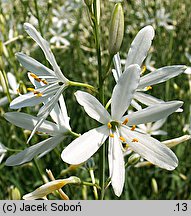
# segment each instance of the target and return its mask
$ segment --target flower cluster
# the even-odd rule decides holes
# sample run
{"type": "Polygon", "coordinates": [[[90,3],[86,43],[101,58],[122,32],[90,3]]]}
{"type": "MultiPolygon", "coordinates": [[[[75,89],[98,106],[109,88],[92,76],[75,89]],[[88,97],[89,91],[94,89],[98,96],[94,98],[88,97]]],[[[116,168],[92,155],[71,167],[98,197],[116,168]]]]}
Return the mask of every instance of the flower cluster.
{"type": "MultiPolygon", "coordinates": [[[[29,71],[28,76],[35,88],[28,88],[28,93],[20,95],[11,102],[10,109],[18,109],[43,103],[36,117],[28,114],[20,112],[9,112],[5,114],[5,119],[19,127],[27,129],[32,131],[28,141],[30,140],[36,131],[50,136],[50,137],[36,144],[29,147],[15,155],[10,156],[6,161],[6,165],[10,166],[19,165],[31,161],[35,156],[42,157],[53,149],[68,136],[72,136],[76,138],[63,150],[61,157],[64,162],[75,165],[83,163],[96,153],[101,146],[105,144],[107,139],[109,139],[108,151],[109,173],[114,193],[118,196],[122,194],[125,178],[125,164],[124,157],[126,150],[130,150],[137,153],[143,158],[155,165],[164,169],[171,170],[175,169],[178,164],[178,160],[176,156],[169,147],[150,136],[162,133],[165,131],[149,132],[143,129],[143,124],[155,122],[150,129],[154,131],[160,128],[168,116],[181,108],[183,102],[179,101],[170,101],[166,102],[151,95],[146,93],[153,85],[164,82],[184,72],[187,68],[182,65],[176,65],[163,67],[143,76],[142,64],[146,57],[154,36],[154,30],[152,26],[147,26],[140,30],[133,41],[127,56],[124,70],[123,70],[118,52],[113,58],[115,69],[112,70],[116,83],[113,89],[107,108],[103,106],[98,99],[91,94],[83,91],[78,90],[75,94],[76,100],[84,109],[89,116],[99,122],[101,126],[92,129],[85,133],[80,135],[72,131],[69,122],[69,118],[62,93],[72,82],[65,77],[60,69],[50,48],[48,43],[31,24],[25,22],[24,27],[29,36],[38,44],[44,53],[53,70],[46,67],[36,60],[22,53],[17,53],[16,56],[20,63],[29,71]],[[132,106],[137,111],[127,114],[127,110],[132,106]],[[52,121],[45,119],[50,115],[52,121]]],[[[63,183],[61,179],[54,184],[63,183]]],[[[47,195],[46,189],[43,195],[47,195]]],[[[16,93],[13,88],[13,95],[16,93]]],[[[55,187],[52,181],[51,186],[55,187]]],[[[62,184],[57,189],[61,188],[62,184]]]]}

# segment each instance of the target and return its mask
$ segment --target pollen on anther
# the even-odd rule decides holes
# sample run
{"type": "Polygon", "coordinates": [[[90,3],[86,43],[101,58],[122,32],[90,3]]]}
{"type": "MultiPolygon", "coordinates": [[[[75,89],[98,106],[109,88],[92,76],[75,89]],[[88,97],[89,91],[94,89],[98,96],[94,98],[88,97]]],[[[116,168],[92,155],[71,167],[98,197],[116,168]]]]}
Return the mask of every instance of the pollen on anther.
{"type": "Polygon", "coordinates": [[[128,122],[129,121],[127,117],[123,122],[122,124],[124,124],[124,125],[128,123],[128,122]]]}
{"type": "Polygon", "coordinates": [[[112,127],[111,123],[109,122],[107,125],[110,130],[112,127]]]}
{"type": "Polygon", "coordinates": [[[33,88],[27,88],[27,91],[34,92],[36,90],[33,88]]]}
{"type": "Polygon", "coordinates": [[[119,138],[122,142],[126,142],[125,138],[121,136],[119,138]]]}
{"type": "Polygon", "coordinates": [[[134,138],[133,137],[132,142],[138,142],[140,141],[136,138],[134,138]]]}
{"type": "Polygon", "coordinates": [[[41,82],[47,85],[48,83],[46,80],[42,79],[41,78],[41,82]]]}
{"type": "Polygon", "coordinates": [[[152,88],[152,86],[148,86],[147,85],[146,90],[151,90],[152,88]]]}
{"type": "Polygon", "coordinates": [[[33,92],[35,96],[36,94],[37,97],[41,97],[43,94],[38,91],[35,91],[33,92]]]}
{"type": "Polygon", "coordinates": [[[136,125],[133,125],[131,129],[131,131],[134,131],[136,129],[136,125]]]}
{"type": "Polygon", "coordinates": [[[112,138],[114,138],[114,134],[112,134],[108,135],[112,138]]]}
{"type": "Polygon", "coordinates": [[[146,66],[145,65],[142,67],[141,74],[145,73],[146,70],[146,66]]]}

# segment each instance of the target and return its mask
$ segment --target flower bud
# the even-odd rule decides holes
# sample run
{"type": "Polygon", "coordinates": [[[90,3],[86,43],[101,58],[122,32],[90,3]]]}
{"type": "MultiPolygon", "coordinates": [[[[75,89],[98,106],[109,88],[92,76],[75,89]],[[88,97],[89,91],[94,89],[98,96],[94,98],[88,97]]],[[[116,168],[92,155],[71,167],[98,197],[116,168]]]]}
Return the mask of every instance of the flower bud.
{"type": "Polygon", "coordinates": [[[19,189],[16,187],[11,186],[10,188],[9,197],[10,195],[10,200],[20,200],[21,199],[21,195],[19,189]]]}
{"type": "Polygon", "coordinates": [[[140,157],[140,155],[136,153],[132,154],[128,159],[128,164],[132,165],[137,163],[139,161],[140,157]]]}
{"type": "Polygon", "coordinates": [[[190,139],[191,139],[191,136],[189,135],[184,135],[182,136],[174,139],[163,141],[162,143],[166,145],[167,147],[171,148],[177,145],[190,139]]]}
{"type": "Polygon", "coordinates": [[[151,183],[152,189],[155,194],[158,194],[158,187],[157,182],[155,178],[152,178],[151,183]]]}
{"type": "Polygon", "coordinates": [[[115,55],[119,50],[121,46],[123,38],[124,32],[124,16],[123,9],[121,3],[116,3],[118,4],[115,4],[112,14],[112,16],[110,25],[109,36],[109,51],[110,55],[115,55]]]}

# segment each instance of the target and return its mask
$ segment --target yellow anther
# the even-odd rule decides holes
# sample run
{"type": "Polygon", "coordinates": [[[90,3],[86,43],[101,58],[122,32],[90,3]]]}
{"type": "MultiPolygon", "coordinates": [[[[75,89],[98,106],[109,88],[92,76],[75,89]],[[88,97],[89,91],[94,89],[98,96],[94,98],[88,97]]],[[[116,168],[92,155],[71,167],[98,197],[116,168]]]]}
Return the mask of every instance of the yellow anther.
{"type": "Polygon", "coordinates": [[[122,142],[126,142],[125,138],[121,136],[119,138],[122,142]]]}
{"type": "Polygon", "coordinates": [[[138,142],[140,141],[136,138],[134,138],[133,137],[132,142],[138,142]]]}
{"type": "Polygon", "coordinates": [[[112,134],[108,135],[112,138],[114,138],[114,134],[112,134]]]}
{"type": "Polygon", "coordinates": [[[142,67],[141,74],[145,73],[146,70],[146,66],[145,65],[142,67]]]}
{"type": "Polygon", "coordinates": [[[131,129],[133,132],[136,128],[136,125],[133,125],[131,129]]]}
{"type": "Polygon", "coordinates": [[[42,79],[41,78],[41,82],[47,85],[48,83],[46,80],[42,79]]]}
{"type": "Polygon", "coordinates": [[[38,97],[41,97],[43,94],[38,91],[34,91],[33,93],[38,97]]]}
{"type": "Polygon", "coordinates": [[[33,88],[27,88],[27,91],[34,92],[36,90],[33,88]]]}
{"type": "Polygon", "coordinates": [[[109,122],[107,125],[110,130],[112,127],[111,123],[109,122]]]}
{"type": "Polygon", "coordinates": [[[129,148],[129,144],[126,143],[124,146],[124,149],[128,149],[129,148]]]}
{"type": "Polygon", "coordinates": [[[153,89],[152,88],[152,86],[147,86],[146,89],[146,91],[149,90],[153,89]]]}
{"type": "Polygon", "coordinates": [[[34,78],[34,79],[39,77],[33,73],[30,73],[30,76],[34,78]]]}
{"type": "Polygon", "coordinates": [[[128,123],[128,122],[129,121],[127,117],[123,122],[122,124],[124,124],[124,125],[128,123]]]}
{"type": "Polygon", "coordinates": [[[20,89],[18,87],[16,90],[18,94],[20,93],[20,89]]]}

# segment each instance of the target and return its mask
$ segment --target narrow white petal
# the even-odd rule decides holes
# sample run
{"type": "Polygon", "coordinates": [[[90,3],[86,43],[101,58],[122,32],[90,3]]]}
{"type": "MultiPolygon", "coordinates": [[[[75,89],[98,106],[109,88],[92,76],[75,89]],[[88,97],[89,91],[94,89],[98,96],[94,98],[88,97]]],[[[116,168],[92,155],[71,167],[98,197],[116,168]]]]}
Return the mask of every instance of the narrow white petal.
{"type": "Polygon", "coordinates": [[[153,136],[158,135],[167,135],[167,132],[162,130],[155,130],[157,131],[153,131],[152,130],[151,135],[155,135],[153,136]]]}
{"type": "MultiPolygon", "coordinates": [[[[24,129],[30,130],[34,130],[33,129],[37,123],[39,119],[38,117],[35,117],[31,115],[23,113],[17,112],[8,112],[4,114],[5,119],[15,125],[24,129]]],[[[53,123],[49,121],[44,121],[38,129],[39,132],[48,133],[46,134],[53,135],[60,134],[61,132],[56,124],[53,123]]]]}
{"type": "Polygon", "coordinates": [[[148,105],[146,106],[155,105],[157,103],[159,103],[164,102],[164,101],[155,97],[154,97],[151,95],[139,92],[135,92],[134,96],[134,100],[135,99],[139,101],[143,104],[148,105]]]}
{"type": "Polygon", "coordinates": [[[10,108],[13,109],[18,109],[23,107],[27,107],[34,106],[47,100],[48,97],[50,97],[50,95],[43,95],[39,97],[35,95],[33,95],[35,94],[31,92],[23,95],[21,95],[13,100],[10,104],[10,108]]]}
{"type": "Polygon", "coordinates": [[[167,119],[168,118],[163,118],[165,119],[162,119],[158,121],[156,121],[156,122],[152,124],[151,130],[155,131],[156,130],[157,130],[163,126],[167,119]]]}
{"type": "Polygon", "coordinates": [[[127,118],[128,118],[128,122],[127,125],[135,125],[142,124],[150,122],[154,122],[156,121],[167,117],[174,112],[180,107],[182,106],[183,102],[179,101],[169,101],[171,102],[166,102],[150,106],[146,108],[136,112],[130,114],[123,117],[122,120],[123,121],[127,118]]]}
{"type": "Polygon", "coordinates": [[[100,147],[105,141],[107,138],[109,134],[109,131],[106,125],[99,127],[91,130],[85,133],[78,138],[76,139],[64,149],[61,155],[62,160],[67,163],[72,164],[79,164],[85,161],[91,157],[100,147]]]}
{"type": "Polygon", "coordinates": [[[40,46],[44,53],[47,59],[52,66],[57,77],[64,82],[67,82],[67,78],[63,75],[59,67],[56,62],[55,58],[49,46],[49,43],[43,38],[42,37],[38,31],[30,24],[29,23],[25,23],[24,26],[25,30],[34,41],[40,46]]]}
{"type": "Polygon", "coordinates": [[[12,73],[8,72],[7,74],[8,82],[9,80],[9,85],[10,85],[12,89],[15,94],[17,93],[18,85],[16,79],[16,78],[12,73]]]}
{"type": "Polygon", "coordinates": [[[0,106],[3,106],[9,103],[9,101],[6,95],[5,97],[1,98],[0,101],[0,106]]]}
{"type": "Polygon", "coordinates": [[[183,72],[186,74],[191,75],[191,67],[187,67],[187,69],[183,72]]]}
{"type": "Polygon", "coordinates": [[[115,72],[112,73],[115,73],[114,77],[116,81],[116,83],[121,75],[122,75],[121,62],[120,57],[118,52],[115,56],[114,54],[113,60],[115,68],[115,72]]]}
{"type": "Polygon", "coordinates": [[[16,56],[19,61],[22,65],[24,67],[29,71],[37,75],[37,76],[44,75],[51,76],[55,76],[53,71],[48,68],[39,62],[32,58],[24,54],[19,52],[20,53],[16,53],[16,56]]]}
{"type": "Polygon", "coordinates": [[[114,133],[114,137],[112,138],[110,138],[110,142],[109,144],[111,149],[109,150],[111,151],[109,157],[109,163],[113,163],[108,165],[110,165],[110,170],[111,182],[115,195],[120,196],[122,192],[124,184],[125,178],[125,172],[124,157],[123,155],[121,143],[118,138],[117,133],[114,133]]]}
{"type": "Polygon", "coordinates": [[[114,120],[117,120],[121,118],[129,106],[133,97],[133,95],[139,83],[140,75],[140,67],[137,65],[130,65],[120,77],[118,81],[113,90],[112,96],[111,109],[111,115],[114,120]]]}
{"type": "Polygon", "coordinates": [[[64,138],[63,136],[54,136],[56,137],[52,137],[45,140],[22,151],[15,155],[10,156],[10,157],[6,160],[5,165],[10,166],[14,166],[22,164],[30,161],[36,156],[46,151],[47,153],[47,150],[50,151],[58,145],[64,138]]]}
{"type": "Polygon", "coordinates": [[[172,170],[176,168],[178,164],[178,160],[175,154],[167,147],[163,144],[161,143],[157,140],[147,135],[138,133],[139,132],[132,131],[128,129],[124,126],[122,126],[121,129],[121,134],[126,140],[129,145],[132,149],[134,151],[141,155],[144,158],[150,162],[160,167],[168,170],[172,170]],[[134,138],[138,139],[138,142],[131,142],[134,138]]]}
{"type": "Polygon", "coordinates": [[[143,108],[133,99],[132,98],[131,105],[137,110],[141,110],[143,108]]]}
{"type": "Polygon", "coordinates": [[[141,76],[139,87],[137,88],[141,89],[145,88],[145,87],[154,85],[160,83],[164,82],[172,78],[177,76],[182,73],[186,70],[186,66],[182,65],[176,65],[174,66],[168,66],[160,68],[155,71],[148,74],[142,77],[141,76]]]}
{"type": "Polygon", "coordinates": [[[132,43],[127,56],[125,67],[126,69],[129,65],[134,64],[138,64],[140,67],[142,64],[147,55],[147,53],[151,46],[152,41],[154,37],[154,30],[152,26],[147,26],[143,28],[142,28],[138,33],[132,43]]]}
{"type": "Polygon", "coordinates": [[[110,115],[100,102],[93,96],[91,94],[81,91],[77,91],[75,94],[77,100],[80,105],[83,106],[87,114],[92,118],[100,122],[101,123],[106,124],[111,120],[110,115]]]}

